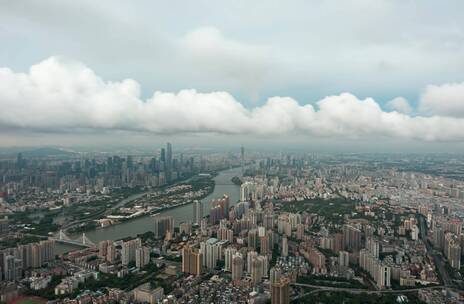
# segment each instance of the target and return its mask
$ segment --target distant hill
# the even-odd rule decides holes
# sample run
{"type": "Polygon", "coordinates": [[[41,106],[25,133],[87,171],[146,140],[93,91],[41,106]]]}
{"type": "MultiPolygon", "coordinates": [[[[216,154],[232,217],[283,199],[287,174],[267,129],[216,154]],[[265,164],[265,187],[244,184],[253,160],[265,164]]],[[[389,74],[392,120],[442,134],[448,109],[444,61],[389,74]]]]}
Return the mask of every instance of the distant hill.
{"type": "Polygon", "coordinates": [[[70,157],[70,158],[78,156],[80,154],[77,152],[75,152],[69,149],[57,147],[11,147],[5,148],[3,146],[0,150],[0,160],[8,159],[11,160],[15,160],[19,152],[23,154],[23,158],[45,158],[49,157],[54,158],[66,158],[70,157]]]}
{"type": "Polygon", "coordinates": [[[21,152],[24,158],[31,158],[50,157],[57,157],[70,156],[77,155],[77,153],[72,151],[65,150],[65,149],[49,147],[41,147],[43,148],[30,149],[32,150],[19,151],[17,152],[21,152]]]}

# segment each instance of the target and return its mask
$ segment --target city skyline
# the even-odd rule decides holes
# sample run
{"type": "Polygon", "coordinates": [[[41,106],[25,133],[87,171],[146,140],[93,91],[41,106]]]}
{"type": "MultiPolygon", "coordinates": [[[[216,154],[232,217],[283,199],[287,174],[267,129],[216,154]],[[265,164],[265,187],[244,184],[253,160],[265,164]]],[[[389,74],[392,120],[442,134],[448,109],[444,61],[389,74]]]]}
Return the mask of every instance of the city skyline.
{"type": "Polygon", "coordinates": [[[0,304],[133,304],[291,304],[404,304],[464,304],[464,31],[464,0],[275,0],[173,1],[69,0],[0,0],[0,279],[0,304]]]}

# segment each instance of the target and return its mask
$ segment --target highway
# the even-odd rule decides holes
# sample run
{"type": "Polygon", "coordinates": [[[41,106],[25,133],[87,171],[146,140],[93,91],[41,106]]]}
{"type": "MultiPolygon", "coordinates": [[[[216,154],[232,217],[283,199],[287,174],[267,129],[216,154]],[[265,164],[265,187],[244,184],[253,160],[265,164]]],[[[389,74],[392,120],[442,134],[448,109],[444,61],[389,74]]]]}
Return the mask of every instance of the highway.
{"type": "Polygon", "coordinates": [[[291,300],[294,301],[305,297],[309,295],[321,292],[328,292],[332,291],[337,292],[345,292],[357,294],[365,293],[366,294],[401,294],[413,292],[416,292],[423,289],[441,289],[446,286],[438,285],[432,286],[419,288],[415,288],[402,290],[373,290],[361,289],[347,288],[331,287],[316,285],[297,283],[293,283],[290,285],[301,287],[314,288],[317,290],[312,290],[308,292],[298,296],[291,300]]]}
{"type": "Polygon", "coordinates": [[[427,249],[427,251],[432,257],[434,261],[434,263],[437,269],[441,275],[444,285],[445,286],[450,287],[454,286],[453,282],[445,267],[445,263],[444,262],[441,254],[436,253],[436,252],[432,247],[427,240],[426,232],[427,230],[426,224],[423,216],[419,216],[420,230],[420,236],[422,240],[426,245],[427,249]]]}

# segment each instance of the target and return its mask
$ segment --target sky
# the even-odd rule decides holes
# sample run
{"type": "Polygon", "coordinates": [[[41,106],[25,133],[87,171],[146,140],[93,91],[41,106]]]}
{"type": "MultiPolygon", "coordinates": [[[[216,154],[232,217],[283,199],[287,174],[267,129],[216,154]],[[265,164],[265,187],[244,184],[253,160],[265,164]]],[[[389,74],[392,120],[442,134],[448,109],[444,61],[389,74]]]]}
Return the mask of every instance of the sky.
{"type": "Polygon", "coordinates": [[[360,0],[266,1],[48,1],[0,0],[0,146],[51,145],[104,145],[119,144],[138,145],[168,140],[189,145],[279,145],[348,150],[353,149],[455,151],[464,148],[464,32],[464,1],[360,0]]]}

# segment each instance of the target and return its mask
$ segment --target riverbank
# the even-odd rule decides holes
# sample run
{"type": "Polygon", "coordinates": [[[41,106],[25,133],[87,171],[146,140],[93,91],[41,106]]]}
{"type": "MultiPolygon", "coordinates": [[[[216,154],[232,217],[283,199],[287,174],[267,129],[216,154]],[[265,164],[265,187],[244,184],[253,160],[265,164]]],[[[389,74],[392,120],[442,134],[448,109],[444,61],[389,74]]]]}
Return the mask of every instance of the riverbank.
{"type": "MultiPolygon", "coordinates": [[[[86,232],[86,236],[95,243],[97,243],[102,240],[115,240],[127,237],[135,236],[154,229],[154,225],[153,218],[149,215],[145,215],[119,224],[92,230],[86,232]]],[[[213,192],[201,200],[204,206],[204,215],[209,214],[210,207],[210,200],[221,197],[226,194],[230,197],[231,206],[235,205],[239,199],[240,187],[234,184],[231,180],[234,176],[240,175],[241,170],[240,167],[219,171],[214,178],[215,186],[213,192]]],[[[176,226],[183,222],[192,221],[193,217],[192,203],[164,210],[158,213],[165,215],[169,215],[173,217],[176,226]]],[[[77,238],[80,234],[71,234],[70,238],[77,238]]],[[[70,251],[70,248],[64,250],[70,251]]],[[[62,246],[58,244],[56,246],[62,246]]]]}
{"type": "Polygon", "coordinates": [[[122,223],[133,221],[141,217],[155,214],[190,204],[197,200],[201,200],[213,193],[215,188],[215,183],[212,177],[218,174],[209,174],[206,176],[196,176],[192,177],[186,181],[167,187],[168,192],[161,194],[151,193],[142,201],[137,201],[141,197],[135,198],[135,204],[140,204],[145,206],[143,207],[134,207],[134,200],[126,200],[125,204],[119,204],[120,208],[125,207],[129,208],[129,213],[120,213],[107,215],[101,220],[106,220],[112,224],[101,227],[98,223],[96,219],[78,227],[73,228],[68,230],[69,233],[73,234],[85,232],[95,229],[103,229],[112,225],[118,225],[122,223]],[[188,188],[181,188],[179,191],[174,189],[176,186],[181,186],[186,185],[191,186],[188,188]],[[186,195],[190,198],[180,199],[178,198],[186,195]],[[169,189],[174,190],[169,193],[169,189]],[[172,204],[171,201],[176,203],[172,204]]]}

